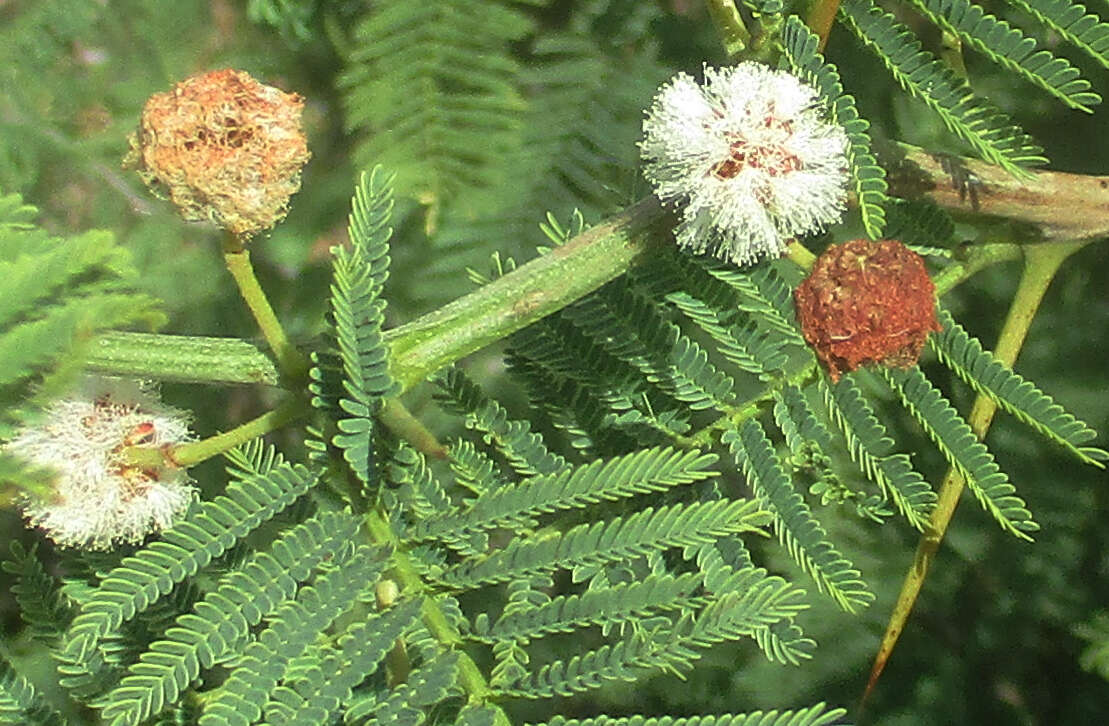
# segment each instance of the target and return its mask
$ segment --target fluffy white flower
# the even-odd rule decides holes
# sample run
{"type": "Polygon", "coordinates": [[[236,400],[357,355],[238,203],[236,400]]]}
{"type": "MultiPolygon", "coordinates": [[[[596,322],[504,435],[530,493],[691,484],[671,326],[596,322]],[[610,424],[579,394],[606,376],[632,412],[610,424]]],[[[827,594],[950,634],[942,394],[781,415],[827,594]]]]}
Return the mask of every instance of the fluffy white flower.
{"type": "Polygon", "coordinates": [[[33,464],[54,470],[57,474],[49,500],[29,499],[20,504],[28,523],[41,527],[59,545],[100,551],[121,543],[138,543],[151,533],[168,528],[187,508],[195,492],[185,471],[168,463],[150,467],[130,462],[123,454],[128,447],[142,446],[158,449],[190,438],[185,413],[162,404],[152,392],[138,383],[119,379],[87,377],[78,393],[50,404],[33,426],[24,427],[3,449],[33,464]]]}
{"type": "Polygon", "coordinates": [[[696,252],[710,251],[716,256],[744,266],[765,257],[782,255],[791,237],[818,231],[840,219],[845,205],[847,173],[847,136],[841,127],[823,120],[817,92],[791,75],[752,61],[721,69],[705,68],[703,86],[682,72],[660,88],[643,124],[644,137],[640,145],[646,175],[663,203],[683,205],[676,237],[679,244],[696,252]]]}

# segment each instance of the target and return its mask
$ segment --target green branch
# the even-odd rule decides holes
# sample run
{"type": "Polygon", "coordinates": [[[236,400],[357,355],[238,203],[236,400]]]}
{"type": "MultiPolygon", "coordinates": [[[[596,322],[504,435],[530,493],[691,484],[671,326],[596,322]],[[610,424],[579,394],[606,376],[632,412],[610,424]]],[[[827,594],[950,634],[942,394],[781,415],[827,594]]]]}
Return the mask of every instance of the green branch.
{"type": "MultiPolygon", "coordinates": [[[[963,478],[953,469],[949,469],[941,485],[936,506],[919,542],[914,560],[907,573],[874,662],[862,700],[864,704],[874,689],[893,651],[910,614],[944,535],[952,518],[965,484],[963,478]]],[[[1024,246],[1025,265],[1018,286],[994,351],[995,358],[1011,368],[1022,346],[1034,316],[1053,277],[1064,260],[1088,242],[1075,242],[1068,244],[1040,244],[1024,246]]],[[[986,395],[978,395],[967,420],[979,440],[985,438],[998,405],[986,395]]]]}

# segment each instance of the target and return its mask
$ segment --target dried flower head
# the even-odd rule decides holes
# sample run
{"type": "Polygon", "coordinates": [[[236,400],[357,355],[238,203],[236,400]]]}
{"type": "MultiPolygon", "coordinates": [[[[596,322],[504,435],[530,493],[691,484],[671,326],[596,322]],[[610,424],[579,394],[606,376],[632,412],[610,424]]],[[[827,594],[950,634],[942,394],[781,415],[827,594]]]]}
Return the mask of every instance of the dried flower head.
{"type": "Polygon", "coordinates": [[[916,364],[929,332],[942,330],[935,316],[934,286],[926,271],[921,257],[896,241],[887,240],[876,242],[861,239],[830,247],[816,261],[811,273],[795,291],[797,311],[804,336],[835,382],[844,371],[853,371],[868,362],[905,368],[916,364]]]}
{"type": "Polygon", "coordinates": [[[148,534],[168,528],[187,508],[195,492],[185,471],[168,463],[158,466],[135,464],[124,455],[127,448],[139,446],[161,449],[188,438],[187,417],[181,411],[162,405],[151,391],[135,382],[90,376],[76,395],[53,402],[35,425],[25,427],[2,448],[32,464],[54,470],[56,475],[49,500],[29,499],[20,504],[28,523],[41,527],[59,545],[102,551],[120,543],[138,543],[148,534]]]}
{"type": "Polygon", "coordinates": [[[841,127],[822,120],[818,93],[793,76],[752,61],[717,70],[706,66],[703,86],[682,72],[661,88],[643,124],[644,138],[640,144],[646,175],[662,202],[683,205],[676,235],[679,244],[696,252],[710,251],[716,256],[744,266],[765,257],[782,255],[790,238],[820,230],[841,218],[846,196],[847,166],[847,136],[841,127]]]}
{"type": "Polygon", "coordinates": [[[176,205],[182,217],[191,221],[211,221],[243,239],[270,228],[286,215],[288,199],[300,188],[300,170],[310,157],[301,123],[303,98],[260,83],[244,72],[227,69],[194,76],[175,85],[169,92],[152,95],[144,106],[139,131],[130,138],[131,148],[124,165],[136,168],[146,184],[160,196],[166,196],[176,205]]]}

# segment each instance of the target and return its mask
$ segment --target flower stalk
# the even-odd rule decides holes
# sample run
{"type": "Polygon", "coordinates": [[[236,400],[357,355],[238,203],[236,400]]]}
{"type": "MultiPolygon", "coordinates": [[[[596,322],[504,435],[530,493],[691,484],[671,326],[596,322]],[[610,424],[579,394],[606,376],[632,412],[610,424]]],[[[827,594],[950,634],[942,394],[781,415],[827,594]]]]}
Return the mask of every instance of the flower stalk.
{"type": "Polygon", "coordinates": [[[227,233],[223,245],[223,252],[226,265],[264,338],[274,354],[283,375],[292,382],[302,383],[309,368],[309,361],[289,340],[255,275],[249,252],[237,237],[227,233]]]}

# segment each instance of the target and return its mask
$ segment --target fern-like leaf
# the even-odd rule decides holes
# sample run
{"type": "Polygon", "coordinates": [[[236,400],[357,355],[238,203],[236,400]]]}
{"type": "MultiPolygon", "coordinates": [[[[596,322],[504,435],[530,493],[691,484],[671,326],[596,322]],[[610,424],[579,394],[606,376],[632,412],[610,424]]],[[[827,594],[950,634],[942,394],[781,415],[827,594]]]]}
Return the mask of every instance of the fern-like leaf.
{"type": "MultiPolygon", "coordinates": [[[[342,370],[343,393],[337,402],[338,410],[333,412],[338,432],[332,439],[361,483],[368,486],[373,463],[372,446],[373,418],[383,398],[394,393],[398,388],[388,372],[388,350],[382,335],[385,303],[380,297],[388,272],[388,241],[392,232],[388,225],[393,206],[392,179],[376,166],[371,173],[361,175],[353,200],[349,223],[350,249],[339,245],[331,250],[334,257],[331,291],[331,316],[336,354],[342,370]]],[[[313,378],[323,379],[324,372],[316,372],[313,378]]]]}
{"type": "Polygon", "coordinates": [[[65,726],[67,722],[36,690],[31,683],[17,672],[4,656],[0,655],[0,724],[7,726],[65,726]]]}
{"type": "Polygon", "coordinates": [[[510,53],[511,45],[533,30],[533,22],[507,2],[472,3],[467,0],[442,0],[432,3],[414,3],[403,0],[376,1],[354,29],[354,48],[339,84],[345,91],[346,127],[364,134],[356,150],[355,161],[363,166],[378,162],[398,172],[398,192],[437,207],[460,192],[490,189],[498,185],[504,160],[518,153],[522,139],[524,103],[518,89],[520,66],[510,53]]]}
{"type": "Polygon", "coordinates": [[[425,722],[427,711],[453,693],[461,690],[457,683],[459,671],[458,666],[459,657],[457,653],[449,652],[438,656],[412,671],[405,682],[381,695],[376,694],[353,701],[344,714],[344,723],[368,726],[418,726],[425,722]]]}
{"type": "Polygon", "coordinates": [[[510,419],[506,410],[498,403],[487,396],[459,368],[451,368],[436,378],[441,394],[436,399],[450,410],[465,416],[466,427],[482,432],[487,443],[493,444],[509,463],[517,474],[524,476],[555,473],[568,467],[564,458],[548,450],[541,436],[532,432],[529,422],[510,419]]]}
{"type": "Polygon", "coordinates": [[[119,685],[108,695],[101,715],[113,726],[136,726],[175,701],[204,668],[209,668],[242,647],[249,635],[250,629],[275,610],[280,603],[294,595],[299,581],[307,579],[320,564],[326,561],[338,568],[344,567],[353,554],[350,542],[358,531],[360,520],[348,514],[331,512],[309,520],[287,531],[265,551],[256,553],[241,567],[225,575],[210,592],[187,613],[177,618],[175,625],[164,632],[165,639],[155,641],[130,669],[119,685]]]}
{"type": "Polygon", "coordinates": [[[631,288],[625,280],[617,280],[565,310],[563,315],[587,337],[613,356],[631,365],[648,381],[693,410],[719,408],[733,400],[733,382],[730,377],[716,370],[699,344],[683,334],[678,326],[665,319],[657,305],[631,288]]]}
{"type": "Polygon", "coordinates": [[[827,592],[845,611],[854,612],[856,608],[868,606],[874,596],[862,580],[859,571],[826,540],[826,534],[782,468],[775,452],[761,425],[749,418],[738,432],[732,428],[722,436],[722,442],[727,445],[758,497],[773,513],[773,526],[792,557],[804,571],[811,575],[821,592],[827,592]]]}
{"type": "MultiPolygon", "coordinates": [[[[697,564],[703,573],[706,589],[715,593],[742,592],[752,590],[773,592],[776,586],[785,581],[775,576],[770,576],[765,569],[755,567],[742,540],[737,537],[729,537],[696,551],[697,564]],[[763,580],[770,580],[770,590],[764,590],[763,580]]],[[[812,658],[816,645],[815,641],[805,636],[799,627],[793,624],[792,619],[786,615],[779,619],[772,619],[765,623],[753,625],[751,635],[769,660],[788,665],[799,665],[801,661],[812,658]]],[[[805,592],[797,587],[795,604],[798,611],[806,607],[800,600],[805,592]]]]}
{"type": "Polygon", "coordinates": [[[871,150],[871,142],[868,134],[869,122],[860,117],[853,97],[845,93],[837,69],[825,61],[819,51],[819,38],[807,28],[798,16],[792,15],[786,20],[782,38],[784,47],[792,72],[816,88],[829,106],[833,118],[846,132],[848,139],[847,153],[856,195],[864,226],[870,239],[882,238],[885,221],[884,207],[888,186],[883,168],[879,165],[871,150]]]}
{"type": "Polygon", "coordinates": [[[851,458],[868,478],[877,483],[886,497],[893,501],[898,510],[916,529],[923,531],[936,500],[935,493],[924,479],[912,466],[908,454],[890,454],[893,442],[856,385],[849,377],[845,377],[832,386],[822,380],[820,385],[828,411],[844,435],[851,458]]]}
{"type": "Polygon", "coordinates": [[[283,464],[268,471],[235,481],[227,487],[225,494],[205,503],[155,541],[123,560],[105,576],[95,594],[84,603],[67,632],[58,667],[64,681],[76,688],[87,675],[95,673],[100,657],[95,649],[100,640],[149,607],[178,583],[193,575],[257,527],[291,504],[315,483],[316,477],[302,466],[283,464]]]}
{"type": "Polygon", "coordinates": [[[641,581],[617,584],[606,588],[592,588],[581,594],[563,595],[537,606],[516,609],[503,615],[491,625],[480,615],[475,625],[474,637],[483,640],[529,640],[556,633],[567,633],[594,625],[608,625],[671,610],[697,607],[703,599],[693,596],[702,583],[702,577],[693,572],[675,576],[665,574],[648,576],[641,581]]]}
{"type": "Polygon", "coordinates": [[[909,0],[917,9],[940,27],[961,38],[963,42],[1010,71],[1054,96],[1069,107],[1091,113],[1089,106],[1100,103],[1100,96],[1090,91],[1091,86],[1068,61],[1045,50],[1036,51],[1036,42],[1017,29],[989,14],[969,0],[909,0]]]}
{"type": "Polygon", "coordinates": [[[943,122],[948,129],[968,143],[985,159],[1001,166],[1015,176],[1028,176],[1025,167],[1046,163],[1042,149],[1007,116],[974,95],[969,86],[927,51],[922,50],[920,41],[891,14],[880,9],[870,0],[845,0],[840,7],[840,15],[869,48],[873,50],[897,81],[908,93],[924,102],[943,122]]]}
{"type": "Polygon", "coordinates": [[[1028,533],[1040,529],[1033,520],[1025,502],[1015,492],[1015,488],[996,463],[992,455],[983,443],[979,441],[967,423],[917,367],[905,371],[882,369],[882,375],[899,395],[903,403],[937,446],[948,462],[960,475],[983,507],[1008,532],[1022,539],[1032,541],[1028,533]]]}
{"type": "Polygon", "coordinates": [[[370,616],[354,623],[343,633],[334,646],[324,645],[313,647],[301,658],[296,674],[286,678],[284,684],[272,691],[263,711],[266,723],[276,726],[302,726],[331,724],[333,716],[352,697],[352,689],[377,669],[398,638],[417,619],[422,601],[414,599],[399,604],[384,613],[370,616]]]}
{"type": "Polygon", "coordinates": [[[27,549],[17,540],[12,540],[10,547],[10,555],[2,564],[3,570],[17,578],[10,591],[19,606],[20,614],[33,637],[40,642],[50,646],[55,646],[59,637],[66,631],[74,615],[74,605],[61,589],[59,582],[47,572],[37,554],[37,548],[27,549]]]}
{"type": "Polygon", "coordinates": [[[944,329],[940,334],[929,337],[929,343],[942,361],[977,392],[987,396],[1000,407],[1045,436],[1068,449],[1084,462],[1103,468],[1109,454],[1103,450],[1082,445],[1097,437],[1096,433],[1085,424],[1067,412],[1049,396],[999,361],[950,316],[950,312],[940,309],[939,320],[944,329]]]}
{"type": "Polygon", "coordinates": [[[290,662],[308,648],[324,629],[370,590],[377,581],[385,562],[382,551],[361,547],[341,569],[331,569],[316,577],[312,585],[298,589],[295,600],[285,602],[269,620],[269,624],[245,650],[241,659],[212,699],[207,702],[198,726],[249,726],[262,717],[262,707],[269,693],[285,675],[290,662]]]}
{"type": "Polygon", "coordinates": [[[716,456],[695,451],[682,452],[669,448],[643,450],[610,460],[596,460],[584,466],[553,475],[533,477],[511,486],[506,485],[476,499],[464,513],[448,514],[422,523],[411,533],[416,540],[431,539],[445,533],[461,534],[467,530],[492,528],[511,525],[531,526],[533,517],[563,509],[582,508],[604,501],[612,501],[640,494],[660,491],[709,478],[717,473],[708,469],[716,460],[716,456]]]}
{"type": "Polygon", "coordinates": [[[741,500],[722,500],[659,508],[648,508],[627,517],[576,526],[563,534],[553,534],[525,540],[517,539],[503,549],[475,562],[466,562],[444,572],[440,580],[449,587],[468,588],[508,581],[533,573],[540,573],[583,565],[620,561],[673,547],[698,546],[726,534],[758,530],[768,519],[753,501],[741,500]]]}
{"type": "Polygon", "coordinates": [[[1109,25],[1101,20],[1098,16],[1088,13],[1085,6],[1065,0],[1009,0],[1010,4],[1020,8],[1034,17],[1061,37],[1084,51],[1104,67],[1109,69],[1109,25]]]}
{"type": "Polygon", "coordinates": [[[807,708],[782,711],[756,711],[745,714],[730,714],[681,718],[667,716],[661,717],[629,716],[600,716],[584,719],[568,719],[560,715],[543,724],[531,724],[527,726],[832,726],[841,722],[847,711],[841,708],[830,708],[822,702],[807,708]]]}
{"type": "Polygon", "coordinates": [[[804,605],[797,600],[802,591],[778,578],[763,578],[758,586],[739,592],[731,592],[712,602],[697,614],[685,613],[670,627],[655,625],[652,629],[638,628],[620,642],[542,666],[515,685],[502,691],[504,695],[527,698],[543,698],[572,695],[601,687],[608,682],[638,680],[645,670],[662,670],[679,673],[690,668],[706,649],[715,644],[754,636],[755,631],[769,624],[790,620],[804,605]]]}

